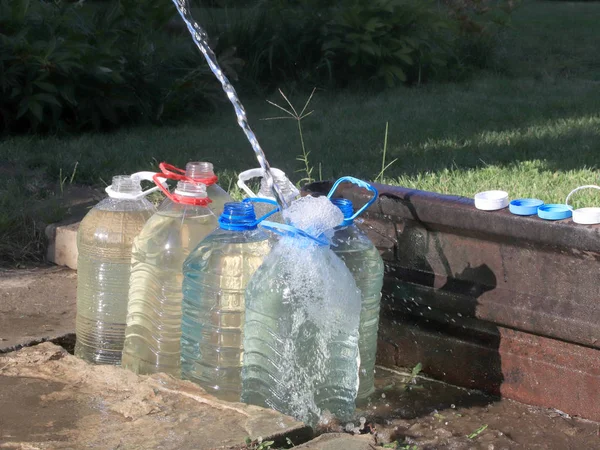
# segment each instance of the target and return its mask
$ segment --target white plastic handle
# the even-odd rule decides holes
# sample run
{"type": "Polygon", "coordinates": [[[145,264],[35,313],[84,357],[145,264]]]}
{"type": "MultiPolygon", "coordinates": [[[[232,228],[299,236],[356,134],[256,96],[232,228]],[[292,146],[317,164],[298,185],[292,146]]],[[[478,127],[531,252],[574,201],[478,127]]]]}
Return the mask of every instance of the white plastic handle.
{"type": "MultiPolygon", "coordinates": [[[[575,223],[582,224],[596,224],[600,223],[600,208],[596,207],[589,207],[587,208],[582,208],[573,210],[573,214],[572,219],[575,223]]],[[[572,208],[568,203],[572,195],[576,192],[585,189],[595,189],[600,190],[600,186],[594,185],[586,185],[575,188],[567,195],[565,202],[566,205],[572,208]]]]}
{"type": "MultiPolygon", "coordinates": [[[[136,200],[144,197],[160,189],[157,185],[146,190],[136,194],[127,193],[121,192],[117,192],[112,189],[112,185],[105,187],[105,190],[111,198],[122,199],[127,199],[136,200]]],[[[140,171],[129,176],[133,178],[134,177],[141,181],[149,181],[154,183],[153,176],[157,173],[149,171],[140,171]]],[[[159,177],[159,181],[165,188],[169,188],[164,177],[159,177]]]]}
{"type": "MultiPolygon", "coordinates": [[[[254,178],[264,178],[264,171],[260,168],[256,168],[242,172],[238,175],[238,179],[237,183],[238,187],[242,189],[248,196],[252,198],[256,198],[258,196],[244,183],[247,181],[254,178]]],[[[271,168],[271,171],[274,177],[279,178],[285,178],[285,173],[279,169],[275,168],[271,168]]]]}

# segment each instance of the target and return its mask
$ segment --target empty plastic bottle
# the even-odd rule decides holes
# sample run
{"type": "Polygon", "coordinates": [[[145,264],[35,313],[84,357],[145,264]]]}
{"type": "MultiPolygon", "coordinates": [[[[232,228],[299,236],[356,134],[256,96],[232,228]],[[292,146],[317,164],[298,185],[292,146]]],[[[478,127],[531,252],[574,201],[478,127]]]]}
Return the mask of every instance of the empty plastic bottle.
{"type": "Polygon", "coordinates": [[[145,374],[163,372],[179,377],[180,368],[181,309],[182,295],[183,263],[192,250],[209,234],[217,228],[217,218],[208,207],[209,202],[205,185],[189,181],[178,181],[177,187],[172,194],[165,190],[167,197],[156,212],[148,221],[133,244],[129,298],[122,365],[136,373],[145,374]]]}
{"type": "Polygon", "coordinates": [[[75,355],[91,363],[104,364],[120,364],[125,333],[132,242],[156,208],[143,197],[154,189],[142,192],[140,180],[148,177],[141,173],[130,176],[114,176],[111,185],[106,190],[110,197],[97,204],[85,217],[79,227],[77,239],[78,253],[78,269],[76,335],[75,355]]]}
{"type": "MultiPolygon", "coordinates": [[[[244,361],[242,371],[242,401],[275,409],[314,426],[326,410],[342,420],[348,420],[354,411],[358,385],[359,356],[358,341],[358,328],[360,316],[360,295],[352,275],[342,261],[330,249],[328,243],[294,227],[265,221],[262,225],[284,234],[251,279],[246,290],[246,318],[244,336],[244,361]]],[[[342,222],[343,215],[327,198],[303,197],[292,204],[283,214],[294,224],[313,222],[314,226],[305,228],[316,236],[342,222]],[[285,214],[293,208],[294,214],[285,214]]]]}
{"type": "MultiPolygon", "coordinates": [[[[264,173],[262,169],[258,168],[241,172],[238,176],[238,180],[237,185],[251,198],[262,198],[275,200],[274,194],[267,184],[264,178],[264,173]],[[261,178],[259,191],[255,193],[247,186],[246,182],[254,178],[261,178]]],[[[298,197],[299,193],[298,189],[293,185],[284,172],[276,168],[271,168],[274,183],[279,187],[287,203],[289,204],[298,197]]],[[[255,205],[256,216],[260,217],[268,213],[273,208],[267,204],[261,203],[255,205]]],[[[270,217],[270,221],[279,222],[284,222],[281,213],[277,213],[270,217]]]]}
{"type": "MultiPolygon", "coordinates": [[[[371,186],[362,181],[359,185],[367,188],[374,193],[373,199],[355,214],[352,202],[346,199],[332,199],[332,203],[339,207],[344,215],[344,220],[341,226],[337,227],[331,241],[331,248],[344,262],[354,277],[357,286],[361,292],[361,313],[359,331],[359,345],[361,362],[359,376],[359,389],[357,399],[361,400],[366,398],[374,392],[374,370],[377,346],[377,334],[378,330],[381,294],[384,272],[384,263],[377,249],[365,234],[354,223],[354,219],[377,198],[377,191],[371,186]]],[[[339,181],[360,181],[350,177],[344,177],[339,181]]],[[[331,195],[337,186],[338,182],[331,191],[331,195]]]]}
{"type": "Polygon", "coordinates": [[[187,259],[184,266],[181,353],[181,378],[195,382],[217,397],[230,401],[240,401],[245,309],[245,290],[249,280],[270,250],[268,236],[258,228],[253,204],[245,202],[226,204],[219,221],[220,228],[205,238],[187,259]]]}
{"type": "Polygon", "coordinates": [[[229,194],[217,184],[218,178],[215,174],[213,164],[208,162],[187,162],[185,171],[164,162],[159,165],[163,174],[175,180],[183,180],[190,179],[198,183],[203,183],[206,187],[206,191],[207,195],[211,200],[209,207],[218,219],[223,210],[225,203],[233,201],[229,194]]]}

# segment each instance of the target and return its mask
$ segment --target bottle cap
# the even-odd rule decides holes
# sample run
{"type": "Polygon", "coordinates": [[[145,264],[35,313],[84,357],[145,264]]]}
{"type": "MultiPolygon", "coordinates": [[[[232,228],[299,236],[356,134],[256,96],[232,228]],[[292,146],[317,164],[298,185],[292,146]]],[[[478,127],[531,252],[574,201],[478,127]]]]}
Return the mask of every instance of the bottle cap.
{"type": "Polygon", "coordinates": [[[572,208],[565,204],[546,204],[538,207],[538,216],[543,219],[548,220],[560,220],[568,218],[572,216],[572,208]]]}
{"type": "MultiPolygon", "coordinates": [[[[573,222],[580,224],[600,224],[600,208],[596,207],[588,207],[584,208],[576,209],[572,212],[573,222]]],[[[576,192],[583,189],[595,189],[600,190],[600,186],[592,185],[584,185],[576,188],[569,193],[564,203],[568,205],[570,197],[576,192]]]]}
{"type": "Polygon", "coordinates": [[[544,204],[542,200],[530,198],[525,198],[523,199],[516,199],[510,202],[509,207],[510,212],[516,215],[527,216],[534,215],[538,213],[538,208],[544,204]]]}
{"type": "Polygon", "coordinates": [[[573,222],[580,224],[589,224],[587,225],[596,224],[600,224],[600,207],[587,207],[574,210],[572,214],[573,222]]]}
{"type": "Polygon", "coordinates": [[[481,210],[490,211],[499,210],[505,208],[509,205],[508,197],[508,193],[504,191],[500,190],[491,190],[477,193],[474,198],[476,208],[481,210]]]}

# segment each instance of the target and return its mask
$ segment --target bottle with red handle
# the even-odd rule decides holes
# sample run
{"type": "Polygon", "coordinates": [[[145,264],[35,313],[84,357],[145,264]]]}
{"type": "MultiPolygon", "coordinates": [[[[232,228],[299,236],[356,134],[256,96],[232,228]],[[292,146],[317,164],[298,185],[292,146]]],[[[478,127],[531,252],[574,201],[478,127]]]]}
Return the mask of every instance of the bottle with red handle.
{"type": "Polygon", "coordinates": [[[183,263],[192,250],[208,235],[218,227],[218,218],[210,208],[211,200],[207,195],[207,188],[194,171],[199,163],[189,163],[186,172],[162,162],[160,166],[162,172],[159,176],[178,181],[173,193],[162,187],[163,191],[167,197],[133,242],[128,308],[122,362],[123,366],[137,373],[144,374],[164,372],[180,377],[180,351],[183,263]]]}

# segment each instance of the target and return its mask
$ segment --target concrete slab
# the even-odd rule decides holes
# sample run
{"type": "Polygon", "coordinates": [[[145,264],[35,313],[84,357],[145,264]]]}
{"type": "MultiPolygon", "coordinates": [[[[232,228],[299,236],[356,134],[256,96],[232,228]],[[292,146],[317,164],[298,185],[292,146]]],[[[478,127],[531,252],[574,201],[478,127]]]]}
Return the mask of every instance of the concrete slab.
{"type": "Polygon", "coordinates": [[[140,376],[116,366],[92,366],[69,354],[62,348],[49,342],[0,356],[0,448],[70,449],[75,448],[117,448],[136,449],[149,448],[193,450],[244,447],[247,438],[271,440],[284,445],[286,437],[297,442],[304,442],[310,438],[310,429],[303,424],[274,411],[244,404],[219,401],[191,382],[176,380],[164,374],[140,376]]]}
{"type": "Polygon", "coordinates": [[[34,343],[58,338],[70,333],[74,333],[75,327],[76,305],[76,272],[63,267],[47,266],[25,270],[0,270],[0,353],[13,350],[34,343]]]}

